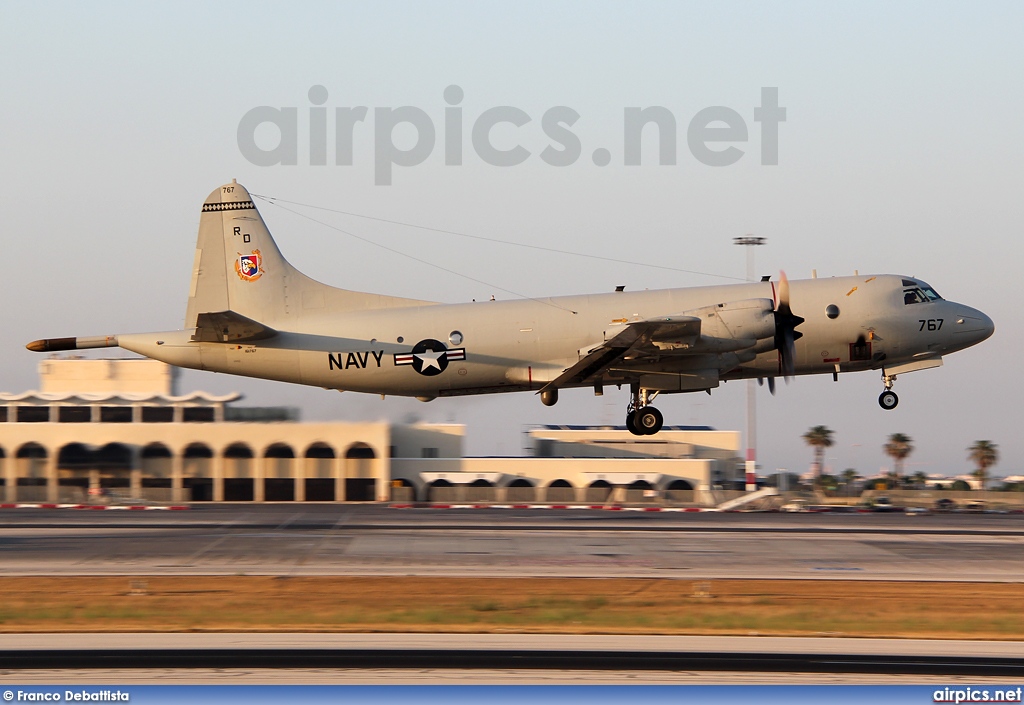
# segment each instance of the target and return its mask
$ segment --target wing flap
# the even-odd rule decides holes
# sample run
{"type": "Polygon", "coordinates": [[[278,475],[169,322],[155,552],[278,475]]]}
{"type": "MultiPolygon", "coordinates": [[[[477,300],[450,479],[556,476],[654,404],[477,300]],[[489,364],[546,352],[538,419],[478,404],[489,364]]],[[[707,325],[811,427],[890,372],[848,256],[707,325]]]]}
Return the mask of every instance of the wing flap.
{"type": "Polygon", "coordinates": [[[545,385],[540,391],[559,388],[572,384],[579,384],[607,368],[634,350],[642,349],[652,345],[693,342],[699,336],[701,322],[698,317],[681,315],[655,318],[629,323],[623,329],[610,339],[592,349],[576,363],[567,369],[554,380],[545,385]]]}

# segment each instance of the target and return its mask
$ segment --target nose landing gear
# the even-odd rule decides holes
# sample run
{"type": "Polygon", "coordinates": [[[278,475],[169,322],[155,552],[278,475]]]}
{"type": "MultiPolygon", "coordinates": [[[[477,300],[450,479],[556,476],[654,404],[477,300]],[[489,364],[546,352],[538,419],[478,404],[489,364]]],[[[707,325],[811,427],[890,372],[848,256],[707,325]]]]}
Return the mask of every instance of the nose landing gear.
{"type": "Polygon", "coordinates": [[[892,410],[898,405],[899,399],[896,393],[891,390],[896,377],[888,375],[883,372],[882,379],[886,389],[879,395],[878,402],[881,407],[886,410],[892,410]]]}
{"type": "Polygon", "coordinates": [[[638,384],[631,388],[632,397],[628,406],[625,424],[628,430],[634,435],[653,435],[660,431],[663,426],[664,421],[662,413],[654,407],[648,405],[657,395],[657,391],[652,392],[646,389],[640,389],[638,384]]]}

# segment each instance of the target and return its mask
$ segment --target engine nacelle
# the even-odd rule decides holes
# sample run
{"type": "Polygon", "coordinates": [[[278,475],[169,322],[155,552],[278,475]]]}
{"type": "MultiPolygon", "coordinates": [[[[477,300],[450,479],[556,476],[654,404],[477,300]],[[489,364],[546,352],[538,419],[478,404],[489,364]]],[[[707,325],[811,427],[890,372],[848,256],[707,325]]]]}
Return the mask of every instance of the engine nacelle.
{"type": "Polygon", "coordinates": [[[774,312],[774,302],[770,299],[761,298],[722,303],[685,312],[685,315],[699,318],[701,322],[700,336],[694,348],[723,351],[744,349],[756,345],[759,340],[774,339],[776,324],[774,312]]]}

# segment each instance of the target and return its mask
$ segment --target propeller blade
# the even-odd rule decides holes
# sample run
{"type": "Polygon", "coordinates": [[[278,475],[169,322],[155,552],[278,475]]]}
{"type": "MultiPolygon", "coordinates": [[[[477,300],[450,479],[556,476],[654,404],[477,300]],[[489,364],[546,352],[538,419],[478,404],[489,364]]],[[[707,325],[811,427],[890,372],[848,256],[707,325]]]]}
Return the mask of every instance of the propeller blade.
{"type": "Polygon", "coordinates": [[[780,349],[780,358],[783,375],[788,384],[795,374],[795,331],[791,328],[786,328],[783,332],[783,345],[780,349]]]}
{"type": "Polygon", "coordinates": [[[803,335],[795,329],[806,319],[793,314],[790,304],[790,289],[788,279],[784,272],[780,272],[780,281],[777,289],[778,301],[775,311],[776,326],[775,347],[779,351],[780,365],[780,372],[787,382],[795,375],[795,341],[803,335]]]}
{"type": "Polygon", "coordinates": [[[791,315],[792,313],[790,306],[790,293],[788,279],[784,271],[780,271],[780,279],[778,289],[778,303],[776,307],[776,311],[785,315],[791,315]]]}
{"type": "Polygon", "coordinates": [[[776,392],[775,381],[775,377],[769,377],[767,381],[769,390],[771,395],[774,396],[776,392]]]}

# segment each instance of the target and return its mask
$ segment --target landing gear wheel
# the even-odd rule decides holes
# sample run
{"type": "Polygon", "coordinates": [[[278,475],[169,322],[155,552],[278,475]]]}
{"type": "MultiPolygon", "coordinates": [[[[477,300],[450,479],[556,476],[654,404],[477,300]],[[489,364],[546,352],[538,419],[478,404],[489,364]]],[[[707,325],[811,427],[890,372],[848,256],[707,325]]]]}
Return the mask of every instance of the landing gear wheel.
{"type": "Polygon", "coordinates": [[[634,423],[641,435],[653,435],[660,431],[664,422],[662,412],[651,406],[644,406],[635,413],[635,419],[634,423]]]}
{"type": "Polygon", "coordinates": [[[639,436],[644,434],[637,426],[636,423],[636,414],[633,412],[628,412],[626,418],[625,423],[627,430],[629,430],[631,434],[639,436]]]}
{"type": "Polygon", "coordinates": [[[888,410],[895,409],[899,401],[897,394],[891,390],[887,390],[882,392],[878,398],[878,402],[881,408],[888,410]]]}

